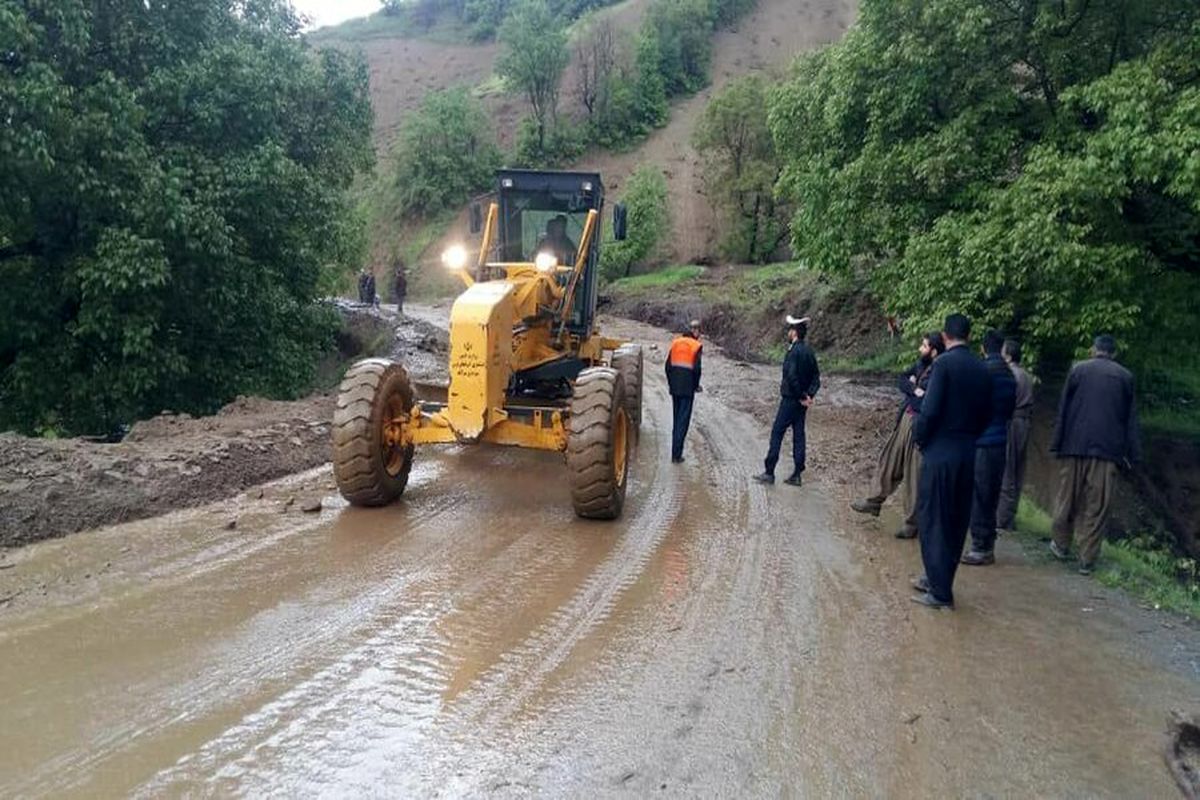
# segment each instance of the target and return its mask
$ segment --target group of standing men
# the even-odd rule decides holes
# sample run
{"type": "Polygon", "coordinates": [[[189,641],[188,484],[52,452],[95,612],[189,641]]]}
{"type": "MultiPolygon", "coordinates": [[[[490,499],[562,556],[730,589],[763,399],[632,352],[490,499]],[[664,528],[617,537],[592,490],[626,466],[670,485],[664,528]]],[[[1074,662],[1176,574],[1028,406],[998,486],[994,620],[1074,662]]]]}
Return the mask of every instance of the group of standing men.
{"type": "MultiPolygon", "coordinates": [[[[953,607],[953,584],[958,565],[986,566],[995,563],[994,548],[998,532],[1013,530],[1024,478],[1034,399],[1032,377],[1021,367],[1021,344],[990,330],[982,340],[983,361],[969,351],[970,321],[960,313],[948,316],[941,332],[924,336],[918,362],[899,378],[904,398],[897,422],[879,457],[871,496],[851,503],[854,511],[877,516],[885,499],[903,484],[905,522],[897,537],[919,538],[925,574],[912,585],[919,592],[914,601],[933,608],[953,607]],[[969,531],[971,548],[962,554],[969,531]]],[[[1064,389],[1051,450],[1061,462],[1051,553],[1067,560],[1073,534],[1079,542],[1079,572],[1090,575],[1098,555],[1111,502],[1116,466],[1137,460],[1138,448],[1132,374],[1115,362],[1115,341],[1106,335],[1096,337],[1090,359],[1073,366],[1064,389]]]]}
{"type": "MultiPolygon", "coordinates": [[[[357,285],[360,303],[374,306],[379,304],[379,297],[377,293],[376,279],[373,273],[365,267],[359,273],[357,285]]],[[[407,271],[402,260],[397,258],[393,269],[392,292],[392,298],[396,305],[398,313],[403,313],[403,306],[407,291],[407,271]]]]}
{"type": "MultiPolygon", "coordinates": [[[[1021,343],[990,330],[982,339],[982,360],[970,350],[971,322],[963,314],[950,314],[939,332],[928,333],[922,339],[917,362],[898,377],[902,401],[895,424],[880,454],[870,496],[852,503],[853,510],[877,517],[886,498],[903,485],[904,524],[895,536],[919,539],[925,574],[913,583],[915,602],[933,608],[953,608],[953,583],[959,563],[981,567],[994,564],[997,534],[1014,530],[1016,513],[1024,482],[1034,400],[1034,380],[1022,366],[1021,343]],[[972,546],[963,554],[969,532],[972,546]]],[[[1073,366],[1063,390],[1051,450],[1061,463],[1050,552],[1059,559],[1068,560],[1073,537],[1078,541],[1080,574],[1090,574],[1099,554],[1112,498],[1117,466],[1128,466],[1140,456],[1132,374],[1115,361],[1115,340],[1107,334],[1095,337],[1090,358],[1073,366]]],[[[753,479],[773,485],[782,441],[789,428],[793,434],[793,474],[783,482],[799,487],[806,460],[805,418],[821,385],[816,356],[805,342],[809,319],[787,316],[788,349],[784,357],[779,408],[773,425],[764,471],[753,479]]],[[[702,347],[699,321],[692,321],[687,332],[674,339],[665,364],[673,405],[672,462],[681,463],[695,395],[700,390],[702,347]]]]}

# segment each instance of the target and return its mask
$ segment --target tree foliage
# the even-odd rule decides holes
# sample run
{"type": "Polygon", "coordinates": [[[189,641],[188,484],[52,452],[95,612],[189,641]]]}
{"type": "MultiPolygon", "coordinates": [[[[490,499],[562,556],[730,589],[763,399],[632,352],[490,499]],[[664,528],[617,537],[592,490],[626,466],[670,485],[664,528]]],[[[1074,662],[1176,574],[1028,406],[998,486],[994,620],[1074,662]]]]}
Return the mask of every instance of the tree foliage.
{"type": "Polygon", "coordinates": [[[601,274],[609,280],[629,275],[633,267],[645,265],[654,258],[660,245],[669,236],[671,224],[666,181],[660,169],[651,165],[643,165],[634,171],[629,178],[623,197],[627,210],[627,239],[623,241],[609,241],[605,243],[601,258],[601,274]]]}
{"type": "Polygon", "coordinates": [[[704,158],[704,183],[708,195],[724,215],[726,232],[722,246],[724,256],[734,261],[764,263],[776,253],[787,237],[788,210],[776,201],[774,187],[781,169],[768,125],[764,80],[756,74],[731,83],[718,93],[706,107],[693,133],[693,145],[704,158]]]}
{"type": "Polygon", "coordinates": [[[1200,295],[1198,149],[1200,138],[1199,6],[1186,0],[867,0],[858,26],[842,42],[799,61],[792,76],[772,95],[770,123],[784,167],[779,189],[798,208],[792,222],[792,247],[810,266],[845,275],[865,268],[879,293],[917,328],[928,328],[951,308],[976,315],[982,323],[1025,335],[1045,355],[1065,357],[1097,330],[1112,330],[1142,345],[1154,336],[1142,322],[1184,312],[1172,298],[1200,295]]]}
{"type": "Polygon", "coordinates": [[[396,185],[402,211],[429,215],[460,204],[487,186],[500,162],[500,155],[491,134],[491,122],[480,104],[462,88],[429,93],[419,109],[405,118],[396,146],[396,185]]]}
{"type": "Polygon", "coordinates": [[[331,324],[312,302],[337,271],[357,262],[363,241],[347,193],[356,173],[369,167],[371,119],[365,65],[334,51],[313,53],[300,42],[297,21],[287,4],[270,0],[135,4],[113,0],[0,3],[0,238],[0,426],[92,431],[166,408],[203,412],[241,392],[285,394],[304,385],[331,324]]]}
{"type": "Polygon", "coordinates": [[[504,48],[497,61],[497,71],[513,88],[522,92],[528,100],[533,118],[538,148],[545,150],[547,130],[552,129],[557,119],[557,104],[561,77],[570,59],[565,28],[560,17],[553,13],[545,0],[521,0],[513,9],[501,27],[499,37],[504,48]]]}

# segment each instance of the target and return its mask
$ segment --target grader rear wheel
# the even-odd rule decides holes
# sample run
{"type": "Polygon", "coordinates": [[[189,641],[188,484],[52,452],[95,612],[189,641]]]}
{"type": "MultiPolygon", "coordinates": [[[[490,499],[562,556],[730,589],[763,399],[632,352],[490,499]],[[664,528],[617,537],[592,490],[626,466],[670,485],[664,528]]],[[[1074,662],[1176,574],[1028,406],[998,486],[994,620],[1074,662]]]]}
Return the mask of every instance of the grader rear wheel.
{"type": "Polygon", "coordinates": [[[613,368],[597,367],[583,370],[576,381],[570,407],[566,457],[574,508],[578,516],[593,519],[614,519],[620,516],[625,498],[632,424],[625,402],[625,383],[620,373],[613,368]]]}
{"type": "Polygon", "coordinates": [[[642,419],[642,395],[644,358],[641,345],[625,344],[613,352],[612,365],[621,375],[625,384],[625,407],[634,430],[639,432],[642,419]]]}
{"type": "Polygon", "coordinates": [[[340,386],[333,426],[333,462],[335,479],[342,496],[355,506],[380,506],[394,501],[404,492],[412,465],[413,446],[404,442],[406,429],[414,402],[414,394],[406,372],[400,364],[384,359],[368,359],[357,363],[347,372],[340,386]]]}

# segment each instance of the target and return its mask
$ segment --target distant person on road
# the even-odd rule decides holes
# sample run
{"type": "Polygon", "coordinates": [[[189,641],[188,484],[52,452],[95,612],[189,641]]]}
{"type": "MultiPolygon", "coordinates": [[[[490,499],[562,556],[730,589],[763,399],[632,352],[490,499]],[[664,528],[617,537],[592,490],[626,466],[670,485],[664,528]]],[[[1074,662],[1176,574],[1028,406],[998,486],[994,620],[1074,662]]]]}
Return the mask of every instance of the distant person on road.
{"type": "Polygon", "coordinates": [[[1015,518],[1025,478],[1027,451],[1032,419],[1034,396],[1034,378],[1021,366],[1022,350],[1020,343],[1015,339],[1008,339],[1004,342],[1002,354],[1009,366],[1016,382],[1016,392],[1014,413],[1008,429],[1006,449],[1006,463],[997,512],[997,528],[999,533],[1012,533],[1015,529],[1015,518]]]}
{"type": "Polygon", "coordinates": [[[815,353],[805,342],[809,321],[809,317],[795,318],[788,314],[786,320],[789,345],[782,364],[781,399],[770,437],[769,449],[764,462],[765,471],[753,477],[760,483],[775,484],[775,468],[779,460],[783,437],[790,427],[793,437],[793,472],[784,482],[789,485],[800,486],[806,466],[806,414],[820,386],[820,373],[815,353]]]}
{"type": "Polygon", "coordinates": [[[671,463],[681,463],[683,459],[683,450],[691,419],[695,394],[701,391],[701,365],[703,345],[700,340],[700,322],[692,319],[688,330],[675,338],[670,348],[665,366],[669,392],[672,398],[673,412],[672,447],[671,463]]]}
{"type": "Polygon", "coordinates": [[[984,363],[991,381],[989,423],[976,443],[975,472],[971,524],[972,547],[962,558],[962,563],[974,566],[984,566],[994,564],[997,512],[1001,489],[1006,469],[1008,430],[1015,406],[1016,392],[1016,380],[1002,354],[1004,338],[999,332],[992,330],[985,335],[983,342],[984,363]]]}
{"type": "Polygon", "coordinates": [[[1091,574],[1100,552],[1114,491],[1118,466],[1130,467],[1140,456],[1133,375],[1115,361],[1116,345],[1112,335],[1100,335],[1095,338],[1089,359],[1078,363],[1071,369],[1063,390],[1051,450],[1060,461],[1059,484],[1050,550],[1060,560],[1068,559],[1073,534],[1078,538],[1080,574],[1091,574]]]}
{"type": "Polygon", "coordinates": [[[991,417],[991,379],[985,366],[969,351],[970,321],[963,314],[952,314],[946,318],[942,333],[947,348],[945,353],[934,361],[927,391],[913,429],[915,441],[923,453],[918,494],[918,521],[922,559],[926,574],[913,584],[920,593],[913,601],[932,608],[953,608],[953,584],[969,526],[973,498],[976,442],[991,417]]]}
{"type": "Polygon", "coordinates": [[[397,307],[397,313],[402,314],[407,291],[407,282],[406,269],[402,258],[397,257],[394,265],[392,289],[393,297],[397,307]]]}
{"type": "Polygon", "coordinates": [[[371,303],[370,298],[369,290],[371,279],[371,275],[365,266],[360,272],[358,278],[358,297],[360,303],[367,304],[371,303]]]}
{"type": "Polygon", "coordinates": [[[916,362],[898,376],[898,388],[903,397],[895,424],[878,457],[872,483],[873,493],[865,499],[853,501],[851,508],[860,513],[879,516],[883,502],[899,487],[903,485],[904,526],[896,532],[896,538],[913,539],[918,535],[917,512],[917,494],[921,457],[912,437],[913,422],[920,411],[934,359],[944,351],[944,344],[940,332],[930,332],[922,338],[916,362]]]}

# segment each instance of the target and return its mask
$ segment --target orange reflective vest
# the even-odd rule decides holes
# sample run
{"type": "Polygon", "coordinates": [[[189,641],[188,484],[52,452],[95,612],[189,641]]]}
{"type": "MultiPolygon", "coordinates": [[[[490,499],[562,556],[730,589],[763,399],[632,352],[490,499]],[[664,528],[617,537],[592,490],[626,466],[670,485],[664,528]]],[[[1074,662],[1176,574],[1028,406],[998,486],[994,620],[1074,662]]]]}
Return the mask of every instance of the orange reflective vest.
{"type": "Polygon", "coordinates": [[[702,343],[696,339],[686,336],[679,336],[672,342],[668,362],[670,366],[691,369],[695,369],[697,359],[702,349],[702,343]]]}

